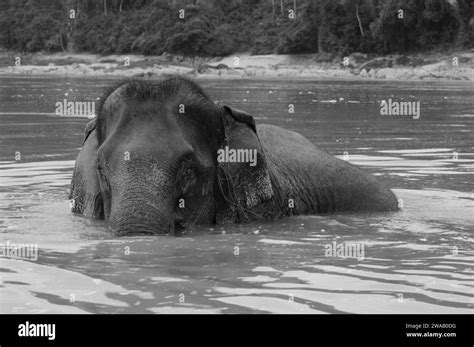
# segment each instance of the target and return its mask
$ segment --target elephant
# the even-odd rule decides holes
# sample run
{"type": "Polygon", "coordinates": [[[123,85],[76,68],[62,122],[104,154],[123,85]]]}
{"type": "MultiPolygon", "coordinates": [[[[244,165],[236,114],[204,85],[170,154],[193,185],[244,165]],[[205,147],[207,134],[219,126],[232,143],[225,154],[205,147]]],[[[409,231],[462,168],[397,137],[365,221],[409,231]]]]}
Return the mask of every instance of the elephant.
{"type": "Polygon", "coordinates": [[[385,212],[398,210],[398,202],[393,192],[371,174],[318,148],[300,134],[273,125],[257,124],[251,114],[226,105],[219,105],[212,101],[198,84],[190,79],[178,76],[172,76],[158,80],[126,80],[108,90],[100,99],[96,117],[87,124],[82,148],[75,162],[69,197],[72,202],[72,212],[88,217],[105,220],[108,227],[118,236],[152,234],[166,234],[179,235],[192,225],[240,223],[275,220],[284,216],[352,212],[385,212]]]}

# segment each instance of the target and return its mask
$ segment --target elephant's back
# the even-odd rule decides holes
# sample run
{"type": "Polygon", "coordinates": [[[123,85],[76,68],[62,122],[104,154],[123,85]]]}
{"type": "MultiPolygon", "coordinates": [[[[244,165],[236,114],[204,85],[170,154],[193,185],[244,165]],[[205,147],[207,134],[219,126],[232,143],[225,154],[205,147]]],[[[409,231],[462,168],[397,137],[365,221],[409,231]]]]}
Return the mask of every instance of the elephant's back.
{"type": "Polygon", "coordinates": [[[339,169],[341,164],[347,165],[346,169],[350,170],[355,167],[336,158],[323,150],[319,149],[311,142],[299,133],[276,126],[263,124],[257,126],[257,132],[264,148],[265,148],[267,158],[275,164],[280,164],[284,166],[285,170],[295,171],[309,169],[320,177],[327,176],[335,170],[339,169]],[[289,165],[293,167],[285,167],[289,165]]]}
{"type": "Polygon", "coordinates": [[[296,149],[299,151],[304,151],[300,154],[307,154],[311,155],[315,151],[320,151],[315,145],[299,133],[273,125],[265,124],[258,124],[256,127],[258,135],[262,143],[265,148],[277,148],[282,151],[287,152],[291,152],[296,149]]]}
{"type": "Polygon", "coordinates": [[[303,209],[300,213],[346,211],[389,211],[397,209],[397,201],[393,193],[372,175],[357,167],[335,157],[320,149],[300,134],[272,125],[257,125],[257,132],[264,148],[270,171],[277,189],[282,195],[280,199],[284,200],[293,196],[301,197],[300,201],[303,209]]]}

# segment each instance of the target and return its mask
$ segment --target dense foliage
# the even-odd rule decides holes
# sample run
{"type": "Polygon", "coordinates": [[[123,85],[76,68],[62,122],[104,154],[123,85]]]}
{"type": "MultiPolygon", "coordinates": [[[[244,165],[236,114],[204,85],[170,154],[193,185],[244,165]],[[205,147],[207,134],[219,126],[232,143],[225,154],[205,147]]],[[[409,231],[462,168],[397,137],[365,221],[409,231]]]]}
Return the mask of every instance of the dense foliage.
{"type": "Polygon", "coordinates": [[[319,53],[344,54],[353,52],[376,53],[391,53],[416,52],[433,49],[466,48],[474,47],[474,0],[190,0],[0,0],[0,45],[5,48],[24,52],[45,51],[91,52],[104,54],[119,53],[135,53],[159,55],[165,52],[193,56],[219,56],[239,52],[250,52],[254,54],[279,53],[319,53]]]}

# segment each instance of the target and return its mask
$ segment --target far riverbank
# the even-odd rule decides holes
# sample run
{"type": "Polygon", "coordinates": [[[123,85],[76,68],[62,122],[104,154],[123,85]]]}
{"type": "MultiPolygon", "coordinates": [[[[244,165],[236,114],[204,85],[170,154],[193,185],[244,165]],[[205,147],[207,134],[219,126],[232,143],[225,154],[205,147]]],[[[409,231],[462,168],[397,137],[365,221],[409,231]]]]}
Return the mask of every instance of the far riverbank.
{"type": "Polygon", "coordinates": [[[186,57],[166,54],[159,56],[125,55],[108,55],[56,53],[55,54],[37,53],[24,55],[4,50],[0,55],[0,75],[55,75],[88,76],[154,77],[166,74],[178,74],[198,78],[299,78],[331,79],[418,80],[457,80],[474,81],[474,51],[461,51],[449,53],[438,53],[402,55],[391,55],[375,57],[360,53],[355,53],[347,57],[337,58],[316,54],[294,55],[258,55],[238,54],[223,58],[186,57]]]}

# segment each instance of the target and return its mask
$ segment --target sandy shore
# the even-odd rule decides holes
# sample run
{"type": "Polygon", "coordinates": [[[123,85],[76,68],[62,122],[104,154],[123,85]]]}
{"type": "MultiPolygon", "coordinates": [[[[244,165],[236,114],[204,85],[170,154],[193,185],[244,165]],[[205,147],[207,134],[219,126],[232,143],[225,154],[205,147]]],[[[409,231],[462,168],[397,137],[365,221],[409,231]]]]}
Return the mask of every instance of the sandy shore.
{"type": "Polygon", "coordinates": [[[199,78],[289,78],[344,79],[433,80],[459,80],[474,81],[474,51],[465,51],[446,54],[441,53],[410,55],[394,55],[379,57],[372,57],[359,53],[348,56],[345,60],[325,58],[317,55],[267,55],[253,56],[244,54],[231,56],[224,58],[190,58],[173,55],[151,56],[129,55],[113,55],[103,56],[91,54],[75,54],[61,53],[51,54],[39,53],[23,55],[12,52],[2,51],[0,55],[0,75],[50,75],[95,76],[152,77],[167,74],[179,74],[199,78]]]}

